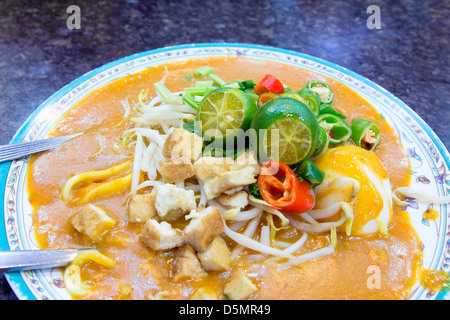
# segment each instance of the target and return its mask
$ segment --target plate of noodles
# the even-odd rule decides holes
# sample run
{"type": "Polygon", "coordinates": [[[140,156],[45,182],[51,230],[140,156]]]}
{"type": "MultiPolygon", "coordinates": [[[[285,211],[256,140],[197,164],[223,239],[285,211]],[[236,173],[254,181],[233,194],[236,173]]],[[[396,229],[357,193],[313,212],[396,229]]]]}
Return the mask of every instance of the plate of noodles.
{"type": "Polygon", "coordinates": [[[3,219],[0,225],[1,250],[93,248],[81,253],[68,267],[5,273],[6,278],[19,299],[136,299],[242,300],[247,299],[387,299],[440,300],[448,298],[449,246],[449,153],[427,124],[403,102],[373,82],[347,69],[315,57],[283,49],[249,44],[223,43],[200,43],[161,48],[129,56],[102,66],[78,78],[55,93],[36,110],[16,133],[11,144],[73,133],[83,133],[52,150],[21,159],[0,164],[0,177],[3,219]]]}

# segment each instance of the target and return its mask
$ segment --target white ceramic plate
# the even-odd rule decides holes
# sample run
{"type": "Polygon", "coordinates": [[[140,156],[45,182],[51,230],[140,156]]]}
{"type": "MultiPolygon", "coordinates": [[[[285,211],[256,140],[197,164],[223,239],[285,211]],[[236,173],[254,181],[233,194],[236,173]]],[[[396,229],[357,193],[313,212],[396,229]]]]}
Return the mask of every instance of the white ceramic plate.
{"type": "MultiPolygon", "coordinates": [[[[369,80],[342,67],[320,59],[300,53],[276,48],[245,44],[223,43],[204,43],[162,48],[133,55],[116,61],[96,69],[82,76],[55,93],[36,110],[16,133],[11,143],[40,139],[47,133],[63,114],[92,91],[115,79],[123,77],[149,67],[176,60],[202,57],[221,56],[260,58],[292,65],[310,70],[340,81],[358,93],[376,108],[394,128],[410,158],[413,171],[412,186],[418,186],[435,195],[444,196],[450,192],[450,155],[439,139],[422,119],[406,105],[392,94],[369,80]]],[[[0,208],[3,218],[0,222],[0,250],[21,250],[38,249],[33,236],[31,209],[25,187],[25,179],[28,163],[26,159],[0,164],[0,198],[2,202],[0,208]]],[[[424,268],[450,271],[450,228],[447,219],[450,212],[447,204],[433,206],[439,211],[439,219],[430,221],[423,218],[423,213],[428,207],[411,199],[408,210],[412,218],[412,222],[424,245],[424,268]]],[[[71,299],[64,288],[60,268],[49,270],[6,273],[6,278],[19,299],[71,299]]],[[[410,299],[445,299],[450,297],[446,292],[431,292],[418,285],[411,293],[410,299]]]]}

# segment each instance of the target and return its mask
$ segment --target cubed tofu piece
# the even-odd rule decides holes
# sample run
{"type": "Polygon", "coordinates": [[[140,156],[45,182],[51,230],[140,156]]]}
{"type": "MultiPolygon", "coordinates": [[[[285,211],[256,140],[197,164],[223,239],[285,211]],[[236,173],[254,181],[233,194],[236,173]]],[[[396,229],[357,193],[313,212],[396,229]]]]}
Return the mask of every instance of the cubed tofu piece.
{"type": "Polygon", "coordinates": [[[245,186],[256,182],[254,168],[250,167],[246,167],[236,171],[230,171],[220,174],[215,177],[208,179],[204,182],[204,188],[207,198],[208,199],[212,199],[217,197],[227,190],[233,189],[239,187],[245,186]]]}
{"type": "Polygon", "coordinates": [[[189,158],[185,157],[180,157],[178,158],[170,158],[159,162],[160,169],[159,170],[160,173],[165,184],[166,183],[173,183],[183,181],[186,179],[195,175],[194,167],[189,158]]]}
{"type": "Polygon", "coordinates": [[[236,208],[243,208],[247,206],[248,204],[248,193],[245,191],[240,191],[229,195],[227,194],[226,194],[219,196],[218,200],[222,205],[231,207],[236,208]]]}
{"type": "Polygon", "coordinates": [[[186,242],[190,244],[198,251],[204,251],[216,236],[220,235],[224,230],[224,222],[221,214],[218,208],[211,206],[199,212],[199,215],[191,220],[184,230],[186,237],[186,242]]]}
{"type": "Polygon", "coordinates": [[[209,288],[205,288],[201,287],[194,292],[190,298],[190,300],[219,300],[219,296],[218,295],[214,290],[209,288]]]}
{"type": "Polygon", "coordinates": [[[246,299],[258,290],[256,286],[252,282],[243,272],[237,272],[232,275],[230,280],[224,287],[224,294],[231,300],[242,300],[246,299]]]}
{"type": "Polygon", "coordinates": [[[178,157],[183,156],[188,158],[192,161],[195,161],[200,155],[202,151],[203,143],[203,138],[195,134],[181,128],[176,128],[166,139],[165,143],[163,147],[163,155],[170,158],[171,156],[178,157]]]}
{"type": "Polygon", "coordinates": [[[130,198],[128,206],[128,213],[130,222],[144,222],[149,219],[153,218],[157,215],[155,205],[156,194],[148,193],[143,194],[133,194],[130,198]]]}
{"type": "Polygon", "coordinates": [[[164,221],[159,222],[154,219],[148,219],[144,225],[141,235],[141,240],[144,244],[146,246],[154,250],[166,250],[181,246],[185,243],[185,234],[182,230],[174,228],[168,223],[164,221]]]}
{"type": "Polygon", "coordinates": [[[115,220],[108,215],[104,210],[97,206],[91,204],[87,204],[74,216],[70,219],[71,223],[75,229],[79,232],[84,234],[93,240],[97,239],[99,237],[107,231],[112,229],[115,224],[115,220]]]}
{"type": "Polygon", "coordinates": [[[183,189],[171,184],[165,184],[156,186],[156,194],[155,207],[158,214],[162,220],[171,221],[175,220],[181,216],[192,211],[196,209],[195,195],[193,190],[187,190],[183,189]]]}
{"type": "Polygon", "coordinates": [[[215,177],[216,176],[230,170],[230,167],[234,164],[234,160],[229,157],[212,157],[208,156],[199,158],[195,163],[194,161],[194,167],[195,173],[200,180],[205,180],[211,177],[215,177]]]}
{"type": "Polygon", "coordinates": [[[197,256],[195,249],[189,244],[186,244],[176,250],[175,259],[173,264],[172,275],[173,280],[177,282],[182,281],[188,279],[204,277],[207,273],[202,266],[197,256]]]}
{"type": "Polygon", "coordinates": [[[225,271],[230,269],[232,261],[231,254],[227,244],[224,239],[220,236],[216,236],[207,248],[203,251],[197,253],[198,256],[203,267],[208,271],[216,270],[219,271],[225,271]]]}

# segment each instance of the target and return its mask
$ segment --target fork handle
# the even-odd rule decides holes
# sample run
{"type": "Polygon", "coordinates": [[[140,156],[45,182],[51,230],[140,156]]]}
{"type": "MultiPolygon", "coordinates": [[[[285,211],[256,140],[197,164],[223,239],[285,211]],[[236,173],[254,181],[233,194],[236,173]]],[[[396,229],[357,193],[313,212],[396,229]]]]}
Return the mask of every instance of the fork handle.
{"type": "Polygon", "coordinates": [[[5,145],[0,146],[0,162],[18,159],[35,153],[52,149],[64,142],[69,140],[81,134],[80,132],[75,134],[67,135],[45,139],[5,145]]]}

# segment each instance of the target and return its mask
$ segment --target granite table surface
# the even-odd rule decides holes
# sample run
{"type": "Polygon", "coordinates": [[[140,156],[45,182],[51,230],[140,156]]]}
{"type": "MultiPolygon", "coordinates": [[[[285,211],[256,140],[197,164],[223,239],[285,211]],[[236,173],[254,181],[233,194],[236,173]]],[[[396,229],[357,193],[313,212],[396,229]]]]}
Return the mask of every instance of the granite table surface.
{"type": "MultiPolygon", "coordinates": [[[[119,1],[44,1],[0,0],[0,144],[7,144],[21,125],[39,105],[60,88],[85,73],[104,64],[135,53],[166,46],[202,42],[225,42],[259,44],[294,50],[327,60],[347,68],[373,81],[388,90],[407,104],[430,126],[446,147],[450,149],[450,134],[448,127],[450,120],[450,69],[449,52],[450,30],[450,1],[354,1],[239,0],[235,1],[141,1],[137,0],[119,1]],[[80,7],[80,28],[70,29],[67,23],[70,13],[66,10],[71,4],[80,7]],[[367,9],[372,5],[379,7],[380,20],[368,20],[374,12],[367,9]]],[[[0,300],[17,300],[4,276],[0,273],[0,300]]]]}

